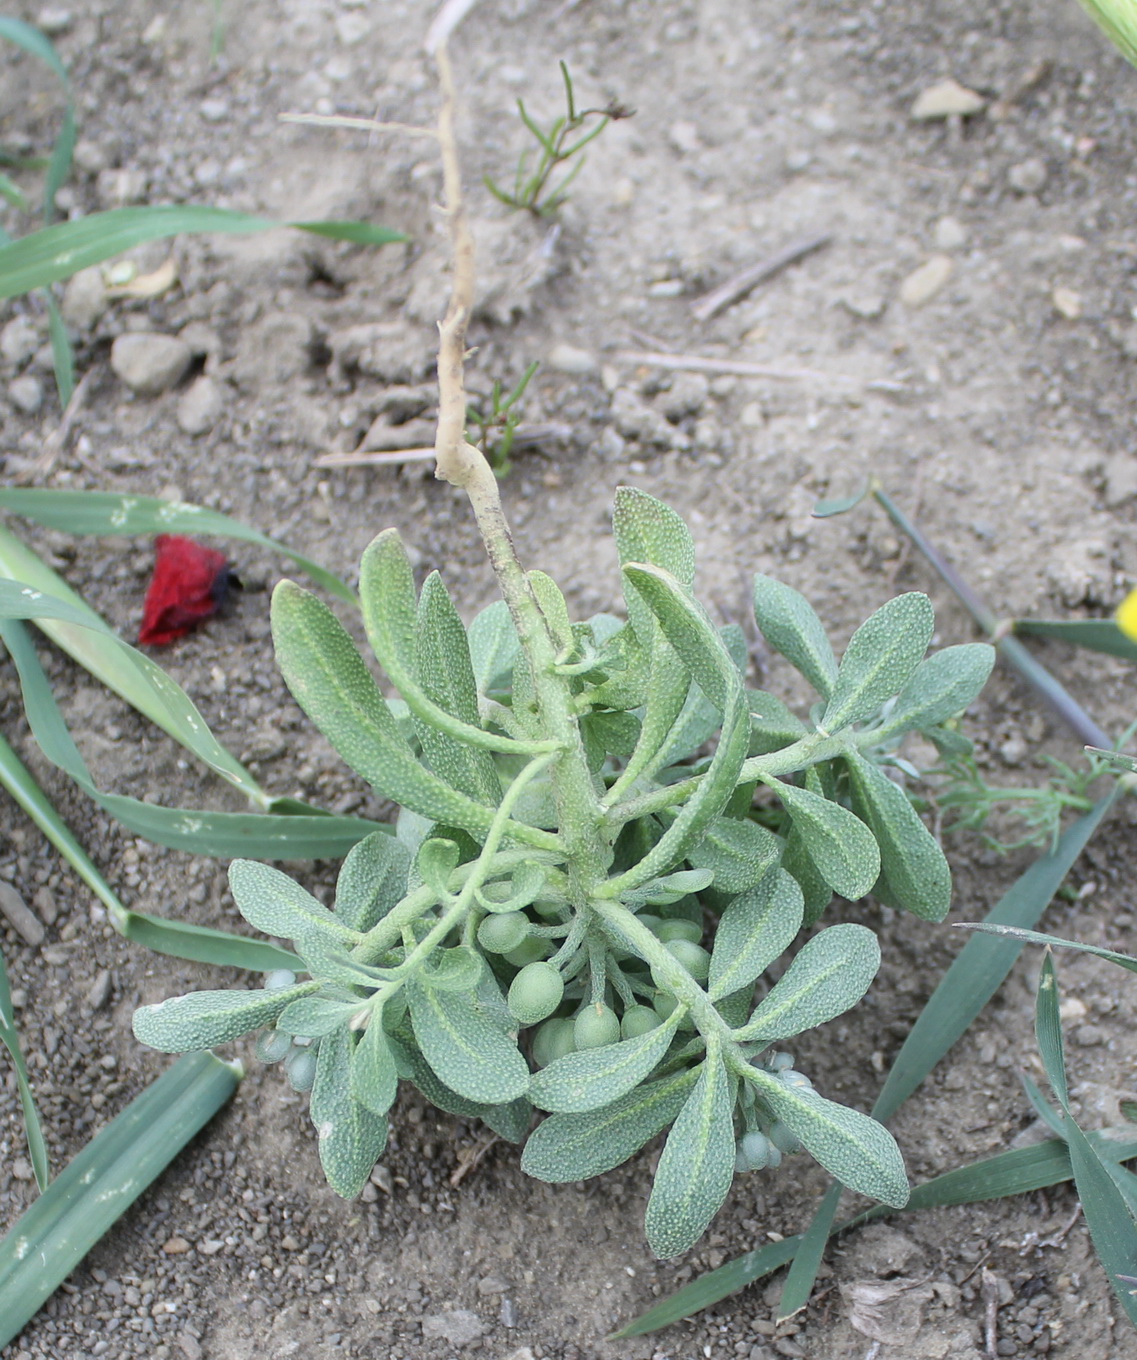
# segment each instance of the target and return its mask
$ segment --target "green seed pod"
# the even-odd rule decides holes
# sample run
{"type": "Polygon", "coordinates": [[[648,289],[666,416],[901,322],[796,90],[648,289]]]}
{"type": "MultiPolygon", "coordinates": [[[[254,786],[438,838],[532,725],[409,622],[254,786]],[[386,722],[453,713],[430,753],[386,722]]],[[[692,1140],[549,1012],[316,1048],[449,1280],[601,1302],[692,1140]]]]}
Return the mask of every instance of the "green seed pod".
{"type": "Polygon", "coordinates": [[[638,1005],[627,1008],[623,1014],[620,1027],[622,1038],[629,1039],[638,1037],[659,1026],[662,1022],[661,1018],[657,1011],[647,1006],[638,1005]]]}
{"type": "Polygon", "coordinates": [[[478,941],[487,952],[498,954],[507,954],[519,948],[528,937],[530,926],[528,918],[521,912],[512,912],[486,916],[478,928],[478,941]]]}
{"type": "Polygon", "coordinates": [[[572,1019],[562,1018],[552,1018],[541,1024],[535,1033],[532,1050],[534,1060],[539,1067],[544,1067],[558,1058],[575,1051],[574,1026],[572,1019]]]}
{"type": "Polygon", "coordinates": [[[743,1135],[737,1144],[736,1169],[743,1171],[758,1171],[769,1165],[772,1146],[770,1140],[759,1131],[753,1130],[743,1135]]]}
{"type": "Polygon", "coordinates": [[[801,1150],[802,1144],[785,1123],[779,1120],[773,1124],[768,1133],[769,1141],[781,1152],[785,1154],[791,1154],[801,1150]]]}
{"type": "Polygon", "coordinates": [[[802,1089],[813,1089],[813,1084],[807,1075],[791,1068],[780,1070],[777,1075],[782,1084],[788,1087],[802,1089]]]}
{"type": "Polygon", "coordinates": [[[269,1030],[261,1033],[258,1037],[256,1043],[256,1055],[259,1061],[266,1064],[272,1064],[282,1061],[288,1054],[292,1047],[290,1035],[278,1030],[269,1030]]]}
{"type": "Polygon", "coordinates": [[[665,943],[672,941],[681,940],[687,941],[693,944],[698,944],[702,937],[702,929],[700,925],[683,918],[670,918],[662,920],[655,932],[658,938],[665,943]]]}
{"type": "Polygon", "coordinates": [[[548,957],[552,952],[552,943],[544,938],[529,935],[517,947],[508,951],[504,956],[508,962],[521,969],[534,962],[540,961],[548,957]]]}
{"type": "Polygon", "coordinates": [[[262,987],[266,990],[278,990],[293,986],[297,979],[295,973],[287,969],[275,969],[265,975],[262,987]]]}
{"type": "Polygon", "coordinates": [[[548,1018],[562,1001],[564,990],[564,982],[560,973],[548,963],[536,961],[527,964],[514,978],[508,993],[508,1006],[511,1013],[522,1025],[532,1025],[548,1018]]]}
{"type": "Polygon", "coordinates": [[[285,1061],[286,1072],[290,1083],[296,1092],[309,1092],[312,1088],[316,1076],[317,1055],[315,1048],[294,1048],[285,1061]]]}
{"type": "Polygon", "coordinates": [[[697,982],[704,982],[709,978],[710,964],[710,954],[702,946],[685,939],[673,939],[664,943],[667,950],[697,982]]]}
{"type": "Polygon", "coordinates": [[[574,1039],[577,1050],[584,1050],[598,1047],[619,1041],[620,1033],[620,1023],[613,1010],[601,1002],[586,1007],[577,1014],[574,1024],[574,1039]]]}

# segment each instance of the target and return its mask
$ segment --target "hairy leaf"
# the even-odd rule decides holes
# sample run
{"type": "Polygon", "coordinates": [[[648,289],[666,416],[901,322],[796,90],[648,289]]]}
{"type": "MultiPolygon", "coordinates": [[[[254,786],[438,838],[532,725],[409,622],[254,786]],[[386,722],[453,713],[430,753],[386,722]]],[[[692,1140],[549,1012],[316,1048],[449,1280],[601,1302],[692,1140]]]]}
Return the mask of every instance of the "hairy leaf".
{"type": "Polygon", "coordinates": [[[352,1075],[355,1035],[342,1028],[325,1037],[320,1044],[309,1112],[318,1135],[320,1158],[328,1183],[335,1193],[346,1199],[355,1199],[366,1185],[371,1172],[385,1148],[387,1139],[387,1120],[361,1104],[352,1094],[352,1075]]]}
{"type": "Polygon", "coordinates": [[[910,592],[893,598],[872,614],[854,633],[843,656],[821,723],[827,731],[834,732],[873,713],[909,680],[927,650],[934,628],[934,613],[929,598],[918,592],[910,592]]]}
{"type": "Polygon", "coordinates": [[[394,907],[405,893],[410,862],[409,852],[398,840],[387,834],[376,832],[361,840],[350,850],[341,867],[336,885],[335,916],[349,929],[362,932],[368,931],[394,907]]]}
{"type": "Polygon", "coordinates": [[[645,1079],[664,1056],[684,1012],[678,1008],[665,1023],[636,1038],[567,1054],[551,1063],[531,1079],[528,1098],[539,1108],[556,1112],[574,1113],[596,1110],[619,1099],[645,1079]]]}
{"type": "Polygon", "coordinates": [[[707,869],[714,873],[713,885],[719,891],[738,894],[756,886],[778,860],[784,847],[779,838],[756,822],[728,817],[718,817],[709,826],[702,840],[688,852],[687,861],[695,868],[707,869]]]}
{"type": "Polygon", "coordinates": [[[407,984],[406,992],[416,1039],[424,1057],[441,1080],[459,1095],[486,1104],[502,1104],[526,1095],[529,1082],[529,1069],[515,1043],[472,1004],[469,995],[433,989],[415,981],[407,984]]]}
{"type": "Polygon", "coordinates": [[[791,944],[801,927],[804,905],[801,887],[784,869],[774,867],[756,887],[734,898],[721,917],[716,931],[710,969],[708,994],[712,1001],[717,1001],[753,983],[791,944]]]}
{"type": "Polygon", "coordinates": [[[248,923],[265,934],[292,940],[306,937],[315,932],[326,938],[330,944],[351,946],[358,942],[360,934],[349,928],[289,876],[274,868],[254,861],[236,860],[230,865],[228,880],[235,902],[248,923]]]}
{"type": "Polygon", "coordinates": [[[228,990],[196,992],[142,1007],[134,1011],[133,1032],[139,1041],[160,1051],[173,1053],[207,1049],[274,1023],[291,1002],[315,992],[321,984],[309,982],[281,989],[245,991],[228,990]]]}
{"type": "Polygon", "coordinates": [[[965,710],[979,694],[989,677],[996,655],[994,648],[987,644],[977,643],[944,648],[921,661],[898,695],[892,708],[879,730],[879,738],[883,741],[910,729],[922,729],[939,724],[965,710]]]}
{"type": "Polygon", "coordinates": [[[794,828],[800,835],[802,846],[820,874],[834,890],[849,900],[856,900],[870,891],[880,872],[880,854],[876,841],[868,827],[852,813],[809,789],[797,787],[768,778],[765,782],[776,792],[788,811],[794,828]]]}
{"type": "Polygon", "coordinates": [[[753,590],[755,615],[759,628],[769,644],[797,669],[823,698],[828,698],[833,688],[838,669],[832,648],[819,617],[805,598],[794,589],[773,578],[759,574],[755,576],[753,590]]]}

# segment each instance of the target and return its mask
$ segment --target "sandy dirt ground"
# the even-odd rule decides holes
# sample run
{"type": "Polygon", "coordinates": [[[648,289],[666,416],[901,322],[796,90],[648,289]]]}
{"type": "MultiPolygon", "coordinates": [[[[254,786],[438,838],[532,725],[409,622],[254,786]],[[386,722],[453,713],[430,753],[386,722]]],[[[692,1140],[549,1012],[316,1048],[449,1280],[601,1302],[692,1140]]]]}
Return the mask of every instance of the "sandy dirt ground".
{"type": "MultiPolygon", "coordinates": [[[[502,488],[523,561],[555,575],[582,617],[620,601],[609,504],[618,483],[643,487],[687,515],[700,549],[700,591],[724,621],[745,616],[750,571],[772,572],[807,593],[840,640],[896,589],[927,589],[937,603],[939,643],[970,640],[969,621],[874,509],[817,522],[810,506],[877,475],[1003,614],[1082,618],[1107,613],[1137,579],[1134,366],[1137,361],[1137,79],[1070,0],[801,0],[481,0],[455,43],[463,155],[480,256],[471,386],[483,392],[540,359],[524,418],[553,432],[518,457],[502,488]],[[546,118],[557,113],[561,57],[588,104],[618,97],[637,111],[602,136],[555,222],[507,213],[480,185],[483,171],[507,179],[525,141],[515,97],[546,118]],[[819,233],[830,241],[706,322],[691,303],[745,266],[819,233]],[[669,372],[625,356],[649,349],[795,370],[791,379],[669,372]],[[983,97],[973,116],[914,120],[912,101],[949,76],[983,97]]],[[[401,1101],[390,1152],[360,1202],[344,1204],[324,1185],[302,1099],[254,1062],[234,1102],[130,1211],[3,1359],[444,1360],[775,1360],[976,1360],[986,1352],[982,1269],[998,1277],[997,1355],[1126,1360],[1137,1345],[1110,1296],[1067,1187],[1004,1203],[895,1218],[833,1246],[811,1308],[777,1328],[777,1279],[655,1337],[606,1343],[610,1330],[702,1270],[806,1224],[825,1177],[807,1160],[740,1181],[704,1240],[682,1259],[653,1261],[641,1233],[653,1151],[586,1185],[545,1186],[520,1175],[517,1150],[408,1096],[401,1101]],[[873,1336],[850,1321],[858,1284],[913,1280],[873,1336]]],[[[93,0],[41,8],[17,1],[11,12],[49,25],[74,81],[81,140],[61,205],[74,214],[136,202],[202,201],[287,218],[363,217],[405,230],[409,243],[372,251],[288,233],[158,243],[133,254],[143,273],[173,256],[178,284],[153,301],[107,300],[97,279],[71,286],[65,299],[88,395],[45,485],[179,496],[234,514],[351,577],[373,533],[397,524],[425,570],[440,568],[467,615],[492,599],[492,586],[465,503],[424,469],[318,468],[320,453],[429,440],[434,336],[449,282],[438,170],[428,140],[282,125],[277,115],[296,109],[429,123],[437,106],[432,68],[420,52],[428,7],[399,0],[222,0],[222,52],[211,62],[212,6],[93,0]],[[193,362],[175,387],[139,396],[109,366],[112,340],[130,330],[182,337],[193,362]]],[[[130,948],[35,832],[6,801],[0,808],[0,870],[47,925],[43,944],[1,935],[53,1157],[61,1162],[169,1062],[131,1038],[133,1008],[222,977],[130,948]]],[[[366,816],[384,812],[303,719],[273,667],[266,591],[288,568],[270,552],[232,545],[245,590],[233,609],[163,656],[223,740],[271,790],[366,816]]],[[[919,1179],[1033,1136],[1018,1069],[1037,1071],[1031,1032],[1035,958],[1026,962],[893,1126],[919,1179]]],[[[881,932],[886,963],[866,1002],[797,1049],[821,1090],[862,1108],[960,940],[945,928],[895,917],[868,901],[851,911],[881,932]]],[[[2,723],[128,905],[228,928],[239,924],[220,863],[155,849],[115,827],[37,754],[9,668],[0,669],[2,723]]],[[[45,648],[45,662],[101,786],[183,806],[238,807],[231,794],[69,662],[45,648]]],[[[1104,962],[1062,959],[1075,1104],[1090,1127],[1114,1122],[1135,1075],[1131,986],[1104,962]]],[[[0,446],[7,480],[25,476],[57,422],[42,307],[25,298],[0,309],[0,446]]],[[[1132,947],[1133,816],[1123,809],[1086,855],[1046,920],[1055,933],[1132,947]]],[[[999,673],[967,719],[989,780],[1041,780],[1043,753],[1073,759],[1077,744],[1010,678],[999,673]]],[[[123,634],[134,636],[153,552],[146,540],[31,537],[123,634]]],[[[0,143],[32,152],[51,144],[59,97],[40,67],[0,50],[0,143]]],[[[1041,653],[1109,731],[1133,717],[1132,670],[1051,644],[1041,653]]],[[[985,912],[1028,861],[953,840],[957,920],[985,912]]],[[[33,1199],[14,1086],[0,1079],[0,1226],[33,1199]]],[[[794,704],[807,695],[776,657],[765,683],[794,704]]],[[[330,890],[334,864],[294,866],[316,893],[330,890]]]]}

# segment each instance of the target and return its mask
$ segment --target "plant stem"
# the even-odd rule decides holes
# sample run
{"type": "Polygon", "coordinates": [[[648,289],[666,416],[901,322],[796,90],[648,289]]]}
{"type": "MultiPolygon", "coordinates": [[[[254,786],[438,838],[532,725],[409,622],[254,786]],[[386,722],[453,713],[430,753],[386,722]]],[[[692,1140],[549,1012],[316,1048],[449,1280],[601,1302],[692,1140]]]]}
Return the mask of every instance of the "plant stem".
{"type": "Polygon", "coordinates": [[[1114,743],[1051,673],[1029,651],[1017,638],[1004,634],[1004,626],[985,602],[942,555],[917,525],[910,521],[882,488],[873,486],[873,495],[897,528],[906,535],[959,600],[978,627],[989,637],[1005,660],[1019,675],[1067,724],[1084,744],[1111,749],[1114,743]]]}

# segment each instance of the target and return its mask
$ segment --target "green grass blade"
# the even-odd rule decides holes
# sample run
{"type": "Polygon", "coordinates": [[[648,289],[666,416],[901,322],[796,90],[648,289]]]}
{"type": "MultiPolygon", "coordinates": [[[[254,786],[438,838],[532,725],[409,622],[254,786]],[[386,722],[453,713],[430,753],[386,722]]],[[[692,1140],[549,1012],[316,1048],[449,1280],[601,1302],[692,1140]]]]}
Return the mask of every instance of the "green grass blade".
{"type": "Polygon", "coordinates": [[[13,207],[22,212],[26,212],[28,208],[27,201],[19,186],[14,183],[9,176],[0,172],[0,196],[13,207]]]}
{"type": "Polygon", "coordinates": [[[354,591],[335,574],[279,542],[224,514],[188,502],[172,502],[145,496],[126,496],[113,493],[32,488],[0,488],[0,507],[43,526],[78,535],[138,535],[177,533],[216,535],[249,542],[287,557],[331,594],[353,605],[359,604],[354,591]]]}
{"type": "Polygon", "coordinates": [[[47,173],[44,189],[44,220],[49,223],[55,211],[55,195],[69,176],[76,135],[76,127],[68,74],[53,45],[45,35],[31,25],[10,17],[2,17],[0,21],[0,37],[16,44],[48,66],[62,85],[67,97],[63,124],[47,164],[47,173]]]}
{"type": "Polygon", "coordinates": [[[1081,0],[1082,5],[1131,64],[1137,65],[1137,15],[1128,0],[1081,0]]]}
{"type": "MultiPolygon", "coordinates": [[[[1007,976],[1023,947],[1021,942],[977,935],[967,944],[948,970],[916,1021],[895,1060],[872,1112],[877,1119],[887,1120],[914,1091],[966,1030],[1007,976]]],[[[987,916],[987,923],[1029,928],[1034,925],[1111,807],[1116,795],[1108,796],[1066,830],[1054,851],[1039,858],[1021,875],[987,916]]]]}
{"type": "Polygon", "coordinates": [[[269,972],[279,969],[304,971],[302,961],[291,952],[264,940],[239,936],[215,929],[128,910],[120,932],[128,939],[161,954],[187,960],[257,972],[269,972]]]}
{"type": "Polygon", "coordinates": [[[1137,1327],[1137,1299],[1123,1277],[1132,1273],[1137,1262],[1137,1223],[1124,1194],[1103,1160],[1100,1151],[1067,1113],[1066,1138],[1075,1183],[1092,1241],[1100,1262],[1121,1305],[1133,1326],[1137,1327]]]}
{"type": "Polygon", "coordinates": [[[29,1153],[38,1188],[44,1191],[49,1179],[49,1160],[45,1141],[14,1019],[10,988],[2,952],[0,952],[0,1043],[7,1051],[13,1064],[22,1111],[29,1153]]]}
{"type": "Polygon", "coordinates": [[[1015,620],[1014,633],[1039,636],[1063,641],[1083,648],[1137,662],[1137,643],[1126,636],[1113,620],[1086,619],[1058,621],[1015,620]]]}
{"type": "Polygon", "coordinates": [[[1137,972],[1137,958],[1127,954],[1058,937],[1036,931],[981,923],[957,923],[957,928],[967,928],[993,935],[1016,939],[1026,943],[1033,943],[1054,947],[1068,948],[1094,955],[1115,963],[1131,972],[1137,972]]]}
{"type": "Polygon", "coordinates": [[[262,808],[272,801],[245,768],[216,740],[200,713],[181,687],[150,659],[117,636],[92,608],[17,538],[0,525],[0,618],[34,618],[41,630],[91,674],[169,734],[262,808]]]}
{"type": "MultiPolygon", "coordinates": [[[[45,756],[70,776],[84,792],[130,831],[169,848],[224,858],[242,857],[264,859],[341,858],[358,841],[377,829],[378,824],[363,819],[334,816],[307,809],[299,813],[229,813],[157,806],[129,796],[103,793],[95,784],[62,717],[26,629],[15,620],[0,621],[0,634],[19,673],[26,715],[33,735],[45,756]]],[[[67,832],[69,847],[56,838],[30,806],[20,803],[78,869],[75,855],[83,853],[67,832]]],[[[94,889],[115,914],[121,909],[112,893],[113,904],[99,887],[94,889]]],[[[4,779],[4,760],[19,762],[9,747],[7,758],[0,748],[0,779],[4,779]]],[[[43,816],[54,817],[54,811],[44,798],[43,816]]],[[[85,870],[80,875],[94,887],[85,870]]],[[[90,873],[98,873],[88,861],[90,873]]]]}
{"type": "MultiPolygon", "coordinates": [[[[908,1204],[902,1212],[878,1205],[832,1228],[831,1235],[895,1213],[979,1202],[1028,1193],[1072,1179],[1072,1168],[1065,1142],[1053,1139],[960,1167],[913,1188],[908,1204]]],[[[790,1262],[802,1245],[803,1235],[796,1235],[749,1252],[696,1279],[613,1334],[615,1339],[637,1336],[666,1327],[707,1308],[790,1262]]],[[[1137,1157],[1137,1139],[1126,1128],[1087,1136],[1096,1153],[1110,1166],[1137,1157]]]]}
{"type": "Polygon", "coordinates": [[[92,1139],[0,1241],[0,1347],[12,1340],[89,1251],[187,1143],[232,1096],[241,1076],[239,1067],[221,1061],[208,1053],[194,1053],[181,1058],[92,1139]]]}
{"type": "Polygon", "coordinates": [[[790,1266],[778,1305],[777,1319],[779,1323],[805,1308],[812,1293],[825,1247],[832,1232],[840,1197],[844,1188],[838,1181],[830,1185],[805,1233],[801,1236],[800,1245],[790,1266]]]}
{"type": "Polygon", "coordinates": [[[62,127],[53,147],[45,180],[43,210],[45,223],[50,223],[56,212],[56,195],[67,179],[70,173],[77,132],[73,105],[69,100],[65,112],[62,127]]]}
{"type": "Polygon", "coordinates": [[[184,233],[248,234],[285,225],[322,236],[362,244],[378,245],[405,240],[402,233],[360,222],[275,222],[263,217],[202,205],[162,205],[118,208],[41,229],[0,248],[0,299],[11,297],[66,279],[83,269],[112,258],[140,244],[184,233]]]}
{"type": "Polygon", "coordinates": [[[53,368],[60,405],[65,410],[74,394],[74,354],[70,339],[58,304],[50,292],[45,292],[43,296],[46,304],[49,322],[49,331],[53,360],[53,368]]]}
{"type": "Polygon", "coordinates": [[[1062,1109],[1068,1113],[1069,1097],[1059,1007],[1057,980],[1052,958],[1048,953],[1043,960],[1036,996],[1036,1034],[1039,1051],[1048,1080],[1062,1109]]]}

